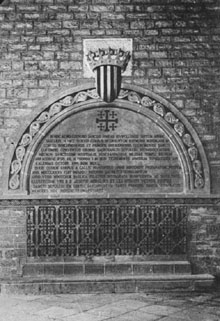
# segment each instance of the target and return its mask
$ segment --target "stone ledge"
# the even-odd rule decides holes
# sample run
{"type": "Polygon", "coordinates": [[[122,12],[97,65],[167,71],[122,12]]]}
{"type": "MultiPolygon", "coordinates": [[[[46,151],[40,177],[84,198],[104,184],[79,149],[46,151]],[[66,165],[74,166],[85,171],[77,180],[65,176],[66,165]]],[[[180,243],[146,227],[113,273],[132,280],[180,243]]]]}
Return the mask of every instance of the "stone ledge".
{"type": "Polygon", "coordinates": [[[180,206],[178,205],[197,206],[207,206],[220,205],[220,195],[199,196],[185,195],[166,194],[154,195],[149,194],[147,195],[130,195],[117,196],[115,195],[108,195],[108,197],[102,196],[98,197],[96,193],[96,195],[92,195],[88,198],[81,196],[65,196],[62,198],[41,198],[30,196],[13,195],[5,197],[0,195],[0,207],[21,207],[42,205],[43,206],[66,205],[66,206],[89,205],[95,205],[99,204],[104,205],[115,205],[119,204],[121,205],[129,203],[135,205],[173,205],[180,206]]]}
{"type": "Polygon", "coordinates": [[[71,275],[73,277],[79,275],[88,275],[92,274],[99,275],[114,275],[119,273],[121,275],[134,275],[163,274],[180,274],[182,273],[187,274],[191,274],[191,267],[189,262],[185,261],[150,261],[146,262],[105,262],[101,263],[85,262],[46,262],[28,263],[24,265],[23,270],[23,277],[30,276],[46,276],[50,275],[63,276],[71,275]]]}
{"type": "Polygon", "coordinates": [[[55,294],[78,293],[136,293],[143,292],[147,293],[169,291],[208,291],[213,289],[214,285],[214,277],[208,274],[196,275],[163,275],[151,276],[140,276],[136,277],[132,276],[126,276],[116,275],[113,277],[107,277],[87,276],[73,279],[72,277],[68,279],[63,278],[59,279],[44,279],[40,278],[33,280],[33,278],[21,279],[14,281],[1,281],[1,295],[10,294],[33,294],[37,295],[42,294],[55,294]]]}

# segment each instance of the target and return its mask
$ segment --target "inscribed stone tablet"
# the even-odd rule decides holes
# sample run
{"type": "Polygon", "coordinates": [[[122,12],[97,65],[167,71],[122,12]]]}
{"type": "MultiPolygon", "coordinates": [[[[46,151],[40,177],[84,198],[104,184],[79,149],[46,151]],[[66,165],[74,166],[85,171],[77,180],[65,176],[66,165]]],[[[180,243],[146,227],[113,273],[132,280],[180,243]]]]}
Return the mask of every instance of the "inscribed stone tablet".
{"type": "Polygon", "coordinates": [[[183,192],[183,177],[180,162],[173,146],[162,130],[155,124],[144,116],[128,110],[110,107],[106,108],[95,108],[75,114],[60,123],[49,133],[42,143],[35,156],[30,175],[30,192],[36,194],[81,194],[85,195],[98,194],[104,195],[109,194],[115,195],[156,193],[183,192]]]}

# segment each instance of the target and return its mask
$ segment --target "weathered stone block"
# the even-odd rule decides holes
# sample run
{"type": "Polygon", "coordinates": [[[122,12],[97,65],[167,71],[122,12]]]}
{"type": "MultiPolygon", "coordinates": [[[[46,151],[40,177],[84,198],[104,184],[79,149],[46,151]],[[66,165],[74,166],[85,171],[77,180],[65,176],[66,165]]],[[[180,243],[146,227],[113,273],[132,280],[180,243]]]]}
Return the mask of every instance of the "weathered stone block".
{"type": "Polygon", "coordinates": [[[134,52],[134,58],[139,59],[145,59],[149,57],[149,53],[145,51],[137,51],[139,52],[134,52]]]}
{"type": "Polygon", "coordinates": [[[155,27],[160,28],[171,28],[173,26],[173,22],[172,21],[168,21],[169,20],[165,21],[156,21],[155,23],[155,27]]]}
{"type": "Polygon", "coordinates": [[[161,73],[161,69],[157,68],[152,69],[154,68],[149,68],[147,72],[148,72],[148,76],[151,77],[161,77],[162,71],[161,73]]]}
{"type": "Polygon", "coordinates": [[[166,51],[151,51],[149,55],[151,59],[152,58],[157,58],[155,59],[162,58],[167,58],[168,54],[166,51]]]}
{"type": "Polygon", "coordinates": [[[133,273],[134,275],[138,275],[139,273],[139,275],[152,274],[153,272],[153,265],[151,264],[133,264],[133,273]]]}
{"type": "Polygon", "coordinates": [[[161,32],[163,35],[178,35],[182,32],[181,31],[180,29],[172,29],[166,28],[168,29],[162,29],[161,32]]]}
{"type": "Polygon", "coordinates": [[[83,20],[87,19],[87,16],[88,18],[89,20],[89,17],[87,15],[87,13],[78,12],[80,13],[75,13],[74,16],[75,19],[78,20],[83,20]]]}
{"type": "Polygon", "coordinates": [[[144,36],[155,36],[159,34],[159,31],[154,29],[149,29],[151,30],[144,30],[144,36]]]}
{"type": "Polygon", "coordinates": [[[153,267],[153,273],[163,274],[170,273],[174,273],[174,266],[171,264],[154,264],[153,267]]]}
{"type": "Polygon", "coordinates": [[[137,289],[135,280],[124,281],[122,280],[118,282],[115,282],[115,293],[131,293],[136,291],[136,289],[137,289]]]}
{"type": "Polygon", "coordinates": [[[12,6],[0,6],[0,12],[3,13],[8,13],[14,11],[14,7],[12,6]]]}
{"type": "Polygon", "coordinates": [[[38,42],[43,43],[52,43],[53,41],[53,37],[51,36],[38,36],[36,39],[37,44],[38,42]]]}
{"type": "Polygon", "coordinates": [[[111,30],[106,30],[105,34],[106,32],[106,35],[111,36],[120,36],[122,33],[122,31],[113,29],[109,29],[111,30]]]}
{"type": "Polygon", "coordinates": [[[44,265],[43,263],[39,263],[35,264],[28,263],[23,266],[23,276],[33,276],[44,275],[44,265]]]}
{"type": "Polygon", "coordinates": [[[59,81],[57,80],[51,80],[43,79],[39,81],[40,88],[41,87],[52,87],[50,88],[54,87],[59,88],[59,81]]]}
{"type": "Polygon", "coordinates": [[[32,98],[38,98],[43,97],[47,94],[47,90],[45,89],[31,89],[33,88],[29,89],[29,97],[32,98]]]}
{"type": "Polygon", "coordinates": [[[113,11],[114,11],[114,6],[112,5],[91,5],[90,8],[91,12],[103,12],[108,11],[106,12],[113,11]]]}
{"type": "Polygon", "coordinates": [[[92,264],[86,263],[85,266],[85,274],[100,274],[104,275],[104,264],[100,264],[90,263],[92,264]]]}
{"type": "Polygon", "coordinates": [[[132,29],[145,29],[145,21],[141,20],[143,21],[140,20],[139,21],[135,21],[130,23],[131,30],[132,29]]]}
{"type": "Polygon", "coordinates": [[[12,65],[11,61],[2,61],[2,64],[0,66],[0,71],[8,71],[12,69],[12,65]]]}
{"type": "MultiPolygon", "coordinates": [[[[123,1],[123,4],[119,5],[115,5],[115,11],[118,12],[124,12],[122,11],[129,12],[133,12],[134,10],[134,5],[130,4],[132,5],[129,4],[128,6],[126,3],[130,3],[130,0],[129,0],[126,2],[123,1]]],[[[128,15],[127,18],[129,18],[128,15]]]]}
{"type": "MultiPolygon", "coordinates": [[[[78,30],[75,30],[74,32],[75,40],[77,41],[76,35],[77,37],[78,35],[80,40],[81,40],[80,37],[90,36],[89,35],[91,34],[91,30],[87,29],[82,29],[78,30]]],[[[81,54],[80,59],[82,59],[82,55],[81,54]]]]}
{"type": "Polygon", "coordinates": [[[134,77],[144,77],[145,73],[145,70],[137,69],[139,70],[135,70],[134,73],[134,77]]]}
{"type": "Polygon", "coordinates": [[[61,62],[60,64],[60,68],[62,69],[69,70],[69,69],[73,70],[77,70],[82,69],[82,64],[83,63],[74,61],[72,62],[61,62]]]}
{"type": "Polygon", "coordinates": [[[56,13],[56,18],[59,20],[72,20],[73,18],[73,13],[58,13],[60,12],[56,13]]]}
{"type": "Polygon", "coordinates": [[[39,64],[39,68],[43,70],[45,69],[46,70],[50,70],[48,71],[55,70],[56,70],[58,66],[58,62],[56,61],[52,61],[46,60],[48,61],[40,61],[39,64]]]}
{"type": "Polygon", "coordinates": [[[97,29],[98,30],[92,30],[92,35],[101,36],[105,35],[105,30],[101,30],[97,29]]]}
{"type": "Polygon", "coordinates": [[[96,4],[116,4],[120,1],[118,0],[93,0],[93,3],[96,4]]]}
{"type": "Polygon", "coordinates": [[[45,58],[46,59],[45,57],[49,55],[51,57],[49,58],[48,59],[53,59],[54,54],[55,52],[60,50],[60,45],[58,44],[54,44],[56,43],[51,44],[47,43],[49,44],[42,44],[41,46],[44,58],[45,58]],[[53,52],[48,52],[51,51],[53,52]]]}
{"type": "Polygon", "coordinates": [[[22,88],[22,87],[20,88],[8,88],[7,91],[7,97],[11,98],[15,97],[20,98],[28,98],[28,90],[26,88],[22,88]]]}
{"type": "Polygon", "coordinates": [[[0,98],[5,98],[6,96],[6,89],[0,88],[0,98]]]}
{"type": "Polygon", "coordinates": [[[24,13],[24,18],[26,19],[33,20],[37,20],[37,22],[40,18],[40,14],[38,13],[24,13]]]}
{"type": "Polygon", "coordinates": [[[88,29],[90,30],[99,28],[98,27],[98,21],[88,20],[84,21],[82,21],[81,24],[80,23],[82,29],[88,29]]]}
{"type": "Polygon", "coordinates": [[[125,14],[118,13],[118,14],[111,13],[107,12],[109,13],[102,13],[101,15],[101,19],[114,20],[124,20],[125,18],[125,14]]]}
{"type": "Polygon", "coordinates": [[[105,273],[108,274],[123,274],[123,273],[127,274],[131,274],[133,269],[132,270],[132,265],[128,263],[129,264],[122,264],[116,263],[118,264],[111,263],[113,264],[106,264],[105,267],[105,273]]]}
{"type": "Polygon", "coordinates": [[[1,28],[4,30],[12,30],[13,29],[13,25],[11,23],[3,22],[5,23],[1,23],[1,28]]]}
{"type": "Polygon", "coordinates": [[[63,263],[49,263],[45,263],[44,266],[44,275],[56,275],[63,276],[64,274],[64,267],[63,263]]]}
{"type": "Polygon", "coordinates": [[[64,266],[64,275],[70,275],[83,274],[84,272],[83,264],[77,264],[65,263],[64,266]]]}
{"type": "Polygon", "coordinates": [[[81,12],[87,12],[89,10],[88,1],[85,1],[80,4],[82,5],[77,4],[79,5],[70,5],[69,7],[69,11],[78,12],[76,11],[81,12]]]}
{"type": "Polygon", "coordinates": [[[76,21],[72,20],[70,21],[65,21],[63,22],[63,26],[64,28],[77,29],[79,28],[79,21],[76,21]]]}

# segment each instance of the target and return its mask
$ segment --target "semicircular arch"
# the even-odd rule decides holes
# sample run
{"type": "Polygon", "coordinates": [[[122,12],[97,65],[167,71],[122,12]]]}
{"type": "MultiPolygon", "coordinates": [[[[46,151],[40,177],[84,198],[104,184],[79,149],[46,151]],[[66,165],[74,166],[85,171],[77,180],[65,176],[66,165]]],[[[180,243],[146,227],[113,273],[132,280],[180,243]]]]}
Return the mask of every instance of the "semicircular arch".
{"type": "MultiPolygon", "coordinates": [[[[210,192],[209,168],[206,156],[200,140],[196,132],[183,114],[172,104],[160,96],[146,89],[123,83],[121,91],[117,99],[109,105],[119,108],[130,110],[146,117],[159,126],[172,143],[175,148],[181,162],[184,180],[184,194],[205,194],[210,192]]],[[[89,109],[107,107],[108,105],[99,98],[93,85],[89,84],[74,90],[69,89],[59,97],[48,104],[30,123],[20,137],[14,149],[10,159],[9,167],[5,168],[6,176],[6,193],[17,193],[25,195],[28,193],[29,179],[29,173],[34,156],[39,145],[51,130],[66,118],[75,113],[82,112],[89,109]]]]}

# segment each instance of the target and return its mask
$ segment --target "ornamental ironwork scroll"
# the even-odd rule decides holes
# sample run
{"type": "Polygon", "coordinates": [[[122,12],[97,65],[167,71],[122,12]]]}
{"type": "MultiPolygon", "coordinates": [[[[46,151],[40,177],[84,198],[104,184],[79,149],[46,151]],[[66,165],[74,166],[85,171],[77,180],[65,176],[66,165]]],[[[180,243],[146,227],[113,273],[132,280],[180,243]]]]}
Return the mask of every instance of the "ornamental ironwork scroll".
{"type": "Polygon", "coordinates": [[[95,205],[91,206],[87,205],[75,206],[33,206],[27,208],[27,256],[32,257],[71,256],[85,256],[89,255],[94,256],[123,255],[185,255],[187,248],[187,208],[184,206],[172,206],[138,205],[128,203],[120,206],[110,205],[95,205]]]}

